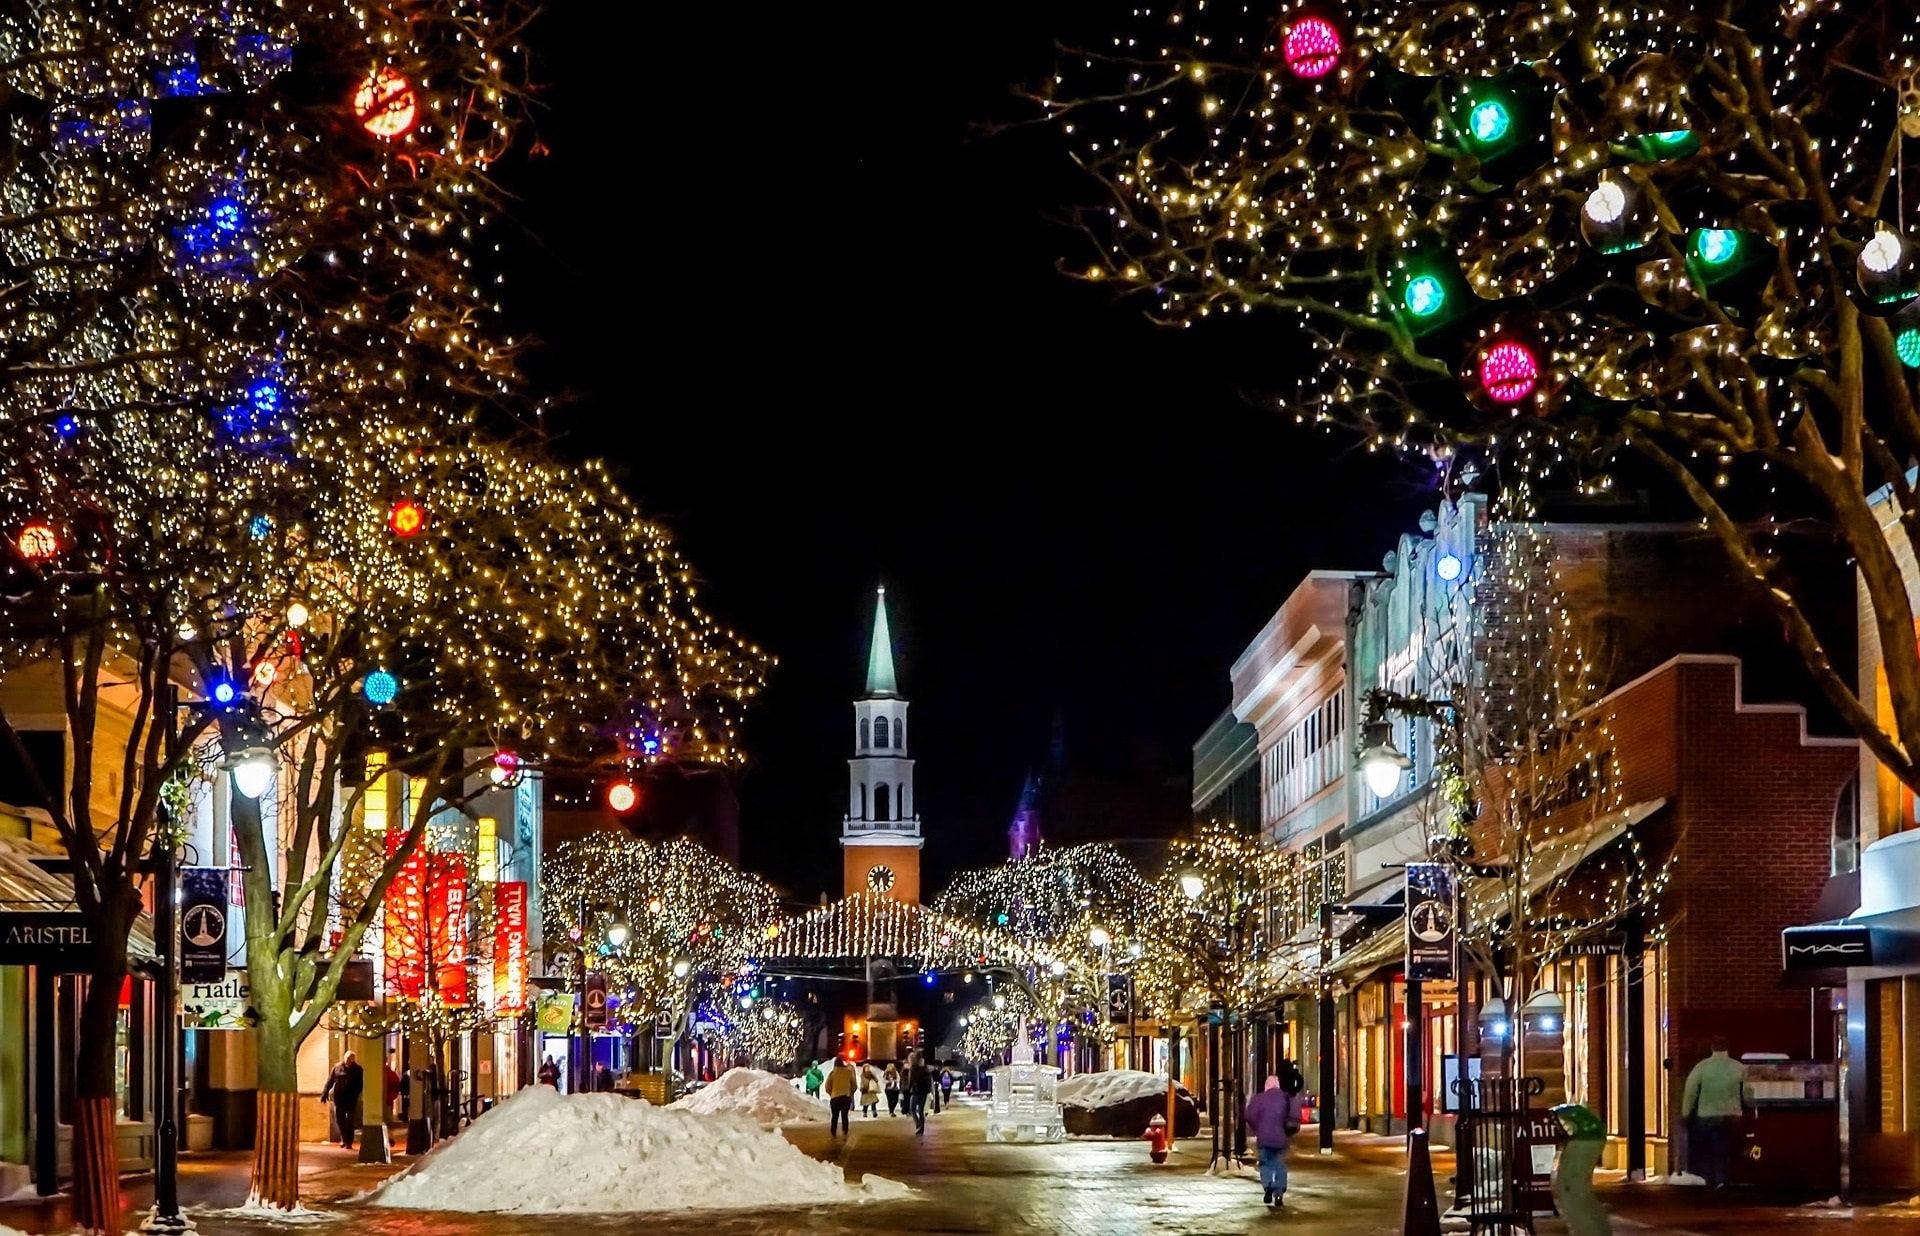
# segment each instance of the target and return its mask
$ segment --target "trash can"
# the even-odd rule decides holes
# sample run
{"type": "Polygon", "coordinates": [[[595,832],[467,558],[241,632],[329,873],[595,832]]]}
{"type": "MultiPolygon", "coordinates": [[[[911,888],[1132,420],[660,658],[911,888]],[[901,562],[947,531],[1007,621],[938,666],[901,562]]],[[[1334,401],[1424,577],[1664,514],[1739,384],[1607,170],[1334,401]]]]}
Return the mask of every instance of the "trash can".
{"type": "Polygon", "coordinates": [[[1583,1105],[1563,1104],[1550,1109],[1567,1133],[1569,1139],[1559,1153],[1553,1175],[1552,1190],[1556,1205],[1570,1236],[1611,1236],[1612,1230],[1609,1217],[1594,1192],[1592,1176],[1606,1144],[1605,1127],[1595,1113],[1583,1105]]]}

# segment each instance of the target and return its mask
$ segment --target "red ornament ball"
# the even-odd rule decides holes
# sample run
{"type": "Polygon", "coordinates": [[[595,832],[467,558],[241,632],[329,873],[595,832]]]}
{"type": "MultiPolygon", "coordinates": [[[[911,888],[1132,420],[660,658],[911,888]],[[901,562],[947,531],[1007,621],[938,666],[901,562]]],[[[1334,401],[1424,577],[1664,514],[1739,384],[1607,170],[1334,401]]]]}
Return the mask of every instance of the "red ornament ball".
{"type": "Polygon", "coordinates": [[[17,538],[16,543],[21,556],[33,563],[44,563],[52,560],[59,552],[58,536],[50,524],[35,521],[24,526],[17,538]]]}
{"type": "Polygon", "coordinates": [[[1320,17],[1307,17],[1294,24],[1286,33],[1283,46],[1283,56],[1288,67],[1295,75],[1304,79],[1317,79],[1329,73],[1337,66],[1343,47],[1341,36],[1332,23],[1320,17]]]}
{"type": "Polygon", "coordinates": [[[394,534],[403,538],[408,538],[417,534],[424,528],[426,521],[426,513],[424,507],[411,498],[396,501],[390,510],[389,525],[394,534]]]}
{"type": "Polygon", "coordinates": [[[357,119],[368,133],[384,140],[397,139],[413,129],[418,119],[418,105],[414,89],[404,76],[388,67],[374,69],[360,84],[353,97],[353,108],[357,119]]]}
{"type": "Polygon", "coordinates": [[[1487,397],[1496,403],[1507,405],[1517,404],[1533,393],[1539,381],[1539,364],[1532,351],[1521,343],[1508,339],[1494,344],[1482,354],[1479,378],[1487,397]]]}

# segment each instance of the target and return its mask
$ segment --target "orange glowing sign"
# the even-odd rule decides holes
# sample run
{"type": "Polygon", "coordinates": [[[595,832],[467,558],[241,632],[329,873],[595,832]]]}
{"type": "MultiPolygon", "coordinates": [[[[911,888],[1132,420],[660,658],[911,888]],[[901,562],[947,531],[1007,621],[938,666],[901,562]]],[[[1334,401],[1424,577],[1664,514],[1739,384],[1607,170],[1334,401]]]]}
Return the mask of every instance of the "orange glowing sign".
{"type": "Polygon", "coordinates": [[[382,66],[370,73],[357,88],[353,101],[354,113],[367,133],[384,140],[398,139],[413,129],[418,119],[418,102],[414,89],[404,76],[391,68],[382,66]]]}

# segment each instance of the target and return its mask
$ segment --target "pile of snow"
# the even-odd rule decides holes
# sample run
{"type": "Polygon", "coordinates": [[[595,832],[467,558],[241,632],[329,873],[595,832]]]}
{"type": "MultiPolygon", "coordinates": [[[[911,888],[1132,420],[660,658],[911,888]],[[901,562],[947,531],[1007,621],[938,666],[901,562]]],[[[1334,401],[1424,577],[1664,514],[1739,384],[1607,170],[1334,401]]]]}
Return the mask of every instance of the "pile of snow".
{"type": "Polygon", "coordinates": [[[669,1105],[670,1109],[706,1114],[735,1114],[764,1126],[777,1126],[791,1123],[826,1122],[831,1110],[825,1102],[807,1097],[795,1088],[788,1079],[766,1071],[748,1068],[735,1068],[727,1071],[715,1081],[669,1105]]]}
{"type": "Polygon", "coordinates": [[[1663,1177],[1659,1176],[1650,1177],[1647,1183],[1684,1187],[1702,1187],[1706,1185],[1704,1178],[1696,1174],[1681,1171],[1663,1177]]]}
{"type": "Polygon", "coordinates": [[[562,1095],[549,1086],[534,1086],[516,1093],[403,1172],[359,1199],[381,1207],[464,1212],[583,1213],[810,1205],[902,1196],[905,1187],[869,1174],[859,1187],[847,1185],[841,1168],[809,1158],[781,1136],[737,1117],[671,1110],[615,1094],[562,1095]]]}
{"type": "Polygon", "coordinates": [[[1136,1070],[1122,1069],[1102,1072],[1084,1073],[1063,1079],[1057,1084],[1056,1097],[1061,1106],[1088,1109],[1111,1107],[1149,1097],[1165,1098],[1168,1082],[1165,1076],[1136,1070]]]}

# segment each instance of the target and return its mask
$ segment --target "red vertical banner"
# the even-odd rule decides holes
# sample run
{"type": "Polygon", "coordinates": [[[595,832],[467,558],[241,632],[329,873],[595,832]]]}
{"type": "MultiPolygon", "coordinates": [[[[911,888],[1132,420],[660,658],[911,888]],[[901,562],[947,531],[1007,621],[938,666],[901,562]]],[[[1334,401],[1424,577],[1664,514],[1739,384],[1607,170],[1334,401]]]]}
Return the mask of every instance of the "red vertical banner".
{"type": "Polygon", "coordinates": [[[494,898],[496,913],[494,952],[494,979],[495,1011],[499,1014],[518,1014],[526,1011],[530,955],[528,921],[529,889],[525,881],[499,883],[495,887],[494,898]]]}
{"type": "MultiPolygon", "coordinates": [[[[425,951],[427,942],[425,858],[417,848],[407,859],[388,888],[384,900],[385,991],[388,998],[417,1002],[423,994],[425,982],[425,951]]],[[[406,837],[404,830],[390,830],[386,835],[386,849],[389,859],[398,852],[406,837]]]]}
{"type": "Polygon", "coordinates": [[[435,960],[435,988],[442,1003],[450,1007],[466,1007],[469,1003],[469,983],[466,959],[469,949],[466,870],[464,854],[436,854],[429,857],[427,898],[428,912],[428,938],[435,960]]]}

